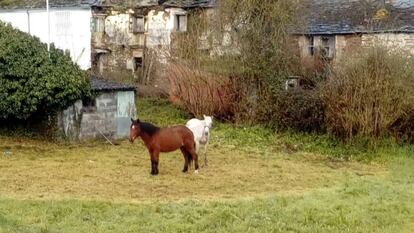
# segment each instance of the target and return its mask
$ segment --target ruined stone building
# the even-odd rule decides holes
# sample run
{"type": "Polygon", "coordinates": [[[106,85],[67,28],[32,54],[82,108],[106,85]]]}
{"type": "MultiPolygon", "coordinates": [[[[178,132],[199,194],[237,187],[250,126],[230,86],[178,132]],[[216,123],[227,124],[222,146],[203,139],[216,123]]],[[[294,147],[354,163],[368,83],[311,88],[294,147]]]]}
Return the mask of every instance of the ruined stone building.
{"type": "MultiPolygon", "coordinates": [[[[211,0],[196,0],[176,1],[172,0],[166,1],[142,0],[140,1],[97,1],[91,6],[92,14],[91,26],[92,32],[92,52],[91,57],[92,71],[96,74],[104,76],[110,79],[124,79],[132,76],[136,78],[147,78],[153,70],[154,63],[162,64],[165,63],[169,54],[169,50],[173,36],[187,31],[187,19],[189,11],[198,8],[208,8],[213,6],[211,0]]],[[[159,70],[157,76],[161,76],[159,70]]]]}
{"type": "Polygon", "coordinates": [[[345,54],[363,46],[382,45],[392,48],[400,48],[414,54],[414,0],[379,0],[375,1],[357,0],[310,0],[303,7],[303,13],[298,25],[293,31],[300,49],[300,54],[302,58],[310,58],[319,54],[336,62],[345,54]]]}

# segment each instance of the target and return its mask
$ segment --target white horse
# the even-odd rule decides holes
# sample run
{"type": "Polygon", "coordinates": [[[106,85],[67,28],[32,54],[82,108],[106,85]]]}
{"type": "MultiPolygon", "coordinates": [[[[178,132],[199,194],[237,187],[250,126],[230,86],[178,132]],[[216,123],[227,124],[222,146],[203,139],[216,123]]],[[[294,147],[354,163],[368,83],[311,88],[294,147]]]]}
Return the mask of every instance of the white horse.
{"type": "Polygon", "coordinates": [[[211,116],[207,116],[203,115],[205,120],[201,120],[194,118],[190,120],[186,123],[186,125],[193,133],[196,146],[196,151],[197,155],[200,147],[200,144],[205,146],[204,147],[204,154],[205,156],[204,161],[204,165],[207,166],[207,149],[209,142],[210,136],[210,132],[213,122],[213,117],[211,116]]]}

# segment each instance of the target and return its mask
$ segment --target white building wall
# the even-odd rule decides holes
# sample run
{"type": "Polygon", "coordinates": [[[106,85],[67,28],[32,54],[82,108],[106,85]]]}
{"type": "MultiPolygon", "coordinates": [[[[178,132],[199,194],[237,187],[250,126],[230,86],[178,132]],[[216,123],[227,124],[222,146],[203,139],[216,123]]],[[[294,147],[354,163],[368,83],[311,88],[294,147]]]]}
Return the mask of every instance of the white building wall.
{"type": "MultiPolygon", "coordinates": [[[[73,8],[50,9],[50,42],[55,44],[56,47],[65,50],[69,50],[72,60],[75,62],[83,69],[87,69],[91,67],[91,32],[90,27],[91,9],[73,8]]],[[[6,22],[10,23],[16,28],[39,38],[42,42],[47,43],[48,41],[48,37],[47,14],[45,10],[14,10],[9,12],[1,11],[0,14],[0,20],[6,22]]]]}
{"type": "Polygon", "coordinates": [[[175,25],[176,15],[178,14],[183,15],[188,13],[184,10],[179,8],[169,8],[164,11],[160,11],[152,10],[148,13],[147,24],[148,31],[147,44],[148,48],[154,48],[160,46],[170,46],[171,40],[171,33],[175,30],[175,25]]]}

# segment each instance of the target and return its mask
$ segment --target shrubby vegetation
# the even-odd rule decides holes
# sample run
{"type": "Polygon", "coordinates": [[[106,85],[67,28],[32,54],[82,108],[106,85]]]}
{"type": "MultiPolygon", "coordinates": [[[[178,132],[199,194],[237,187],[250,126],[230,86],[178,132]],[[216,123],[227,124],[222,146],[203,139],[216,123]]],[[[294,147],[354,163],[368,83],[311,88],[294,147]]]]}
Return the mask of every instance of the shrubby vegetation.
{"type": "Polygon", "coordinates": [[[338,66],[333,67],[333,73],[327,81],[321,84],[321,95],[326,106],[326,116],[328,128],[331,133],[342,138],[349,139],[356,137],[365,137],[378,138],[390,135],[394,133],[411,134],[413,129],[411,121],[414,108],[414,62],[407,55],[400,52],[390,51],[384,48],[378,47],[374,47],[360,51],[354,55],[344,57],[338,66]]]}
{"type": "Polygon", "coordinates": [[[258,2],[254,0],[228,0],[221,2],[219,10],[213,13],[196,14],[189,22],[188,33],[180,35],[173,51],[173,64],[170,79],[173,84],[172,97],[187,111],[195,115],[206,113],[236,122],[265,124],[279,130],[293,129],[304,132],[324,132],[347,141],[357,138],[381,138],[394,136],[405,141],[413,140],[414,98],[413,90],[414,76],[413,60],[404,54],[382,48],[366,48],[344,57],[336,67],[318,55],[310,61],[305,61],[296,56],[295,42],[289,34],[288,29],[295,21],[295,14],[300,6],[293,1],[277,1],[267,0],[258,2]],[[312,87],[294,91],[284,91],[284,83],[289,75],[301,75],[312,87]],[[215,50],[222,50],[222,54],[216,52],[213,57],[202,49],[207,42],[215,50]],[[231,51],[222,47],[223,38],[232,38],[231,51]],[[177,66],[182,70],[188,70],[191,72],[177,72],[177,66]]]}
{"type": "Polygon", "coordinates": [[[90,94],[87,76],[87,74],[74,64],[69,56],[52,45],[48,54],[46,45],[40,42],[38,38],[34,38],[3,23],[0,23],[0,119],[27,119],[37,113],[47,114],[66,107],[78,99],[90,94]]]}

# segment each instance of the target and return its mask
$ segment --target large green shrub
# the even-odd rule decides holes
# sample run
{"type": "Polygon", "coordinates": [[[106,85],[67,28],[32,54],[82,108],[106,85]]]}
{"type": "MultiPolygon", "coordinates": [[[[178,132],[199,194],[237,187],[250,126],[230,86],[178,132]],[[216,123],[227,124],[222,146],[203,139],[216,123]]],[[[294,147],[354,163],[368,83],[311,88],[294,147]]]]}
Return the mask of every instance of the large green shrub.
{"type": "Polygon", "coordinates": [[[27,119],[35,113],[46,113],[61,109],[69,105],[75,101],[90,93],[88,81],[86,73],[73,63],[69,56],[52,45],[49,56],[46,45],[40,42],[38,38],[33,37],[15,29],[10,26],[0,22],[0,119],[27,119]]]}

